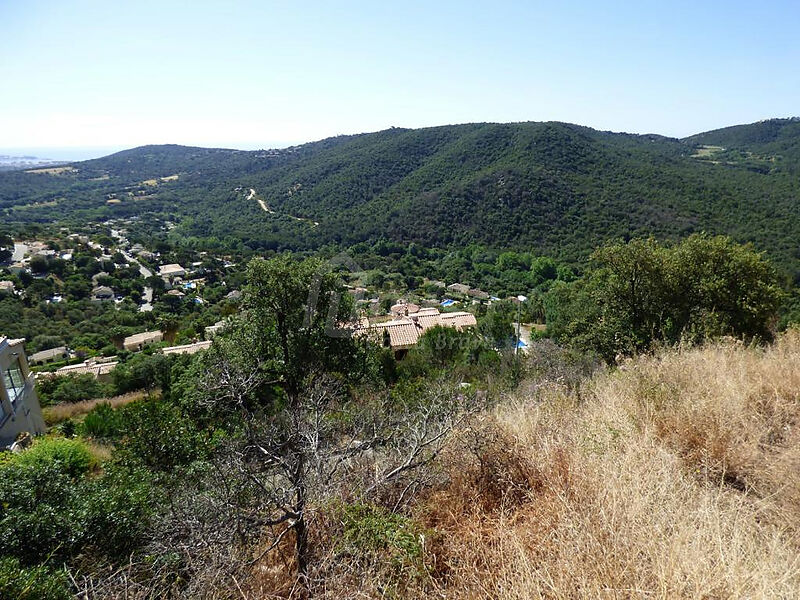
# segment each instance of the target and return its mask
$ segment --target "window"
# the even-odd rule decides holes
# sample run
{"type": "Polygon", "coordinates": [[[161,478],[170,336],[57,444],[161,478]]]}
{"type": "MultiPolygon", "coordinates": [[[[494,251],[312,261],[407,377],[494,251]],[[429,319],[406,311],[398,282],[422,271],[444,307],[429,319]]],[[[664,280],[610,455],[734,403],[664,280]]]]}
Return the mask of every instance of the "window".
{"type": "Polygon", "coordinates": [[[25,382],[20,364],[19,359],[15,358],[11,365],[3,372],[3,382],[8,394],[9,399],[11,403],[14,403],[17,398],[22,394],[25,382]]]}

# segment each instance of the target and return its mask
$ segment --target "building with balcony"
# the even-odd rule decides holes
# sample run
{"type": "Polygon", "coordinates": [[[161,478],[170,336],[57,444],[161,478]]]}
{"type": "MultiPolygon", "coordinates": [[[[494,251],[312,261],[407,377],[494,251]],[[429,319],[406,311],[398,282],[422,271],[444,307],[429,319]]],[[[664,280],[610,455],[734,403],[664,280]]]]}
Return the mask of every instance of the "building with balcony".
{"type": "Polygon", "coordinates": [[[0,446],[10,446],[20,433],[27,432],[36,435],[45,433],[45,425],[34,385],[34,378],[30,372],[24,349],[24,339],[10,339],[0,335],[0,446]]]}

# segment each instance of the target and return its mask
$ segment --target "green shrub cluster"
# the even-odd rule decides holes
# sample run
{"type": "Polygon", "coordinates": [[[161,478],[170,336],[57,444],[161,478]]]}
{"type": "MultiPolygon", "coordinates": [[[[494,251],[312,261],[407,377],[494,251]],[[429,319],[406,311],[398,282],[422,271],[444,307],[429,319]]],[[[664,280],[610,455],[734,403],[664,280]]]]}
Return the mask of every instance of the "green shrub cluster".
{"type": "Polygon", "coordinates": [[[0,557],[13,557],[26,566],[49,560],[56,564],[80,553],[92,552],[110,556],[124,555],[139,543],[145,530],[151,509],[150,486],[142,472],[133,470],[119,470],[108,464],[103,474],[92,475],[93,460],[87,447],[80,440],[54,439],[37,440],[31,448],[15,455],[0,467],[0,537],[3,541],[0,557]]]}
{"type": "Polygon", "coordinates": [[[10,557],[0,558],[0,598],[11,600],[69,600],[74,597],[70,591],[67,575],[63,570],[52,570],[44,566],[23,568],[17,559],[10,557]]]}
{"type": "Polygon", "coordinates": [[[655,342],[675,343],[685,341],[694,343],[721,336],[733,336],[744,339],[770,341],[784,295],[780,279],[771,264],[751,247],[734,243],[729,237],[696,234],[675,245],[661,245],[652,239],[613,244],[599,249],[593,255],[593,269],[582,279],[572,283],[556,285],[548,293],[546,301],[549,332],[558,339],[581,349],[595,352],[611,363],[618,353],[628,354],[647,349],[655,342]]]}

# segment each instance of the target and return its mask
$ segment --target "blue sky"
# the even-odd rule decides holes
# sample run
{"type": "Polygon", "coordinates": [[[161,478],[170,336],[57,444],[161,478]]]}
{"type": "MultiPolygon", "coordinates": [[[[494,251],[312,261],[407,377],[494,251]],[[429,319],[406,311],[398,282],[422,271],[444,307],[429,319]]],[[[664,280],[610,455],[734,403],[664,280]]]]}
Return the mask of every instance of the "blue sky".
{"type": "Polygon", "coordinates": [[[85,146],[121,148],[153,142],[250,148],[286,145],[346,133],[480,121],[563,120],[602,129],[681,136],[728,125],[800,113],[800,2],[613,2],[454,2],[202,2],[127,2],[0,0],[0,148],[85,146]]]}

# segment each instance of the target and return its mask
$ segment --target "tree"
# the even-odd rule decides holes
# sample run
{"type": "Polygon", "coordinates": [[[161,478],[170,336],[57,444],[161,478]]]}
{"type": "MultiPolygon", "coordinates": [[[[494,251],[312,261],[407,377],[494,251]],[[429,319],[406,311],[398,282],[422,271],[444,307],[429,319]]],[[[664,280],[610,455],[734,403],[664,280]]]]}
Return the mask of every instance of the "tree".
{"type": "Polygon", "coordinates": [[[494,348],[505,349],[513,346],[515,339],[515,331],[512,324],[516,319],[517,309],[511,302],[505,301],[493,303],[488,309],[485,316],[481,319],[478,327],[478,331],[494,348]]]}
{"type": "Polygon", "coordinates": [[[300,584],[307,589],[310,556],[307,511],[309,503],[349,477],[348,470],[369,452],[374,461],[380,452],[391,459],[365,472],[373,478],[367,489],[392,481],[432,459],[463,411],[455,410],[464,397],[442,392],[424,402],[414,397],[414,413],[405,402],[390,396],[374,405],[356,403],[348,393],[349,386],[374,378],[380,351],[365,338],[353,337],[340,327],[352,317],[352,301],[335,275],[322,262],[284,256],[270,260],[256,259],[250,263],[241,316],[215,338],[215,343],[203,358],[205,376],[200,386],[198,403],[211,415],[242,432],[230,440],[228,463],[218,471],[238,477],[236,487],[250,490],[230,496],[231,509],[250,526],[274,528],[274,541],[265,551],[275,548],[290,534],[294,536],[294,551],[300,584]]]}
{"type": "Polygon", "coordinates": [[[38,254],[31,257],[29,265],[33,273],[40,274],[45,274],[48,270],[48,261],[46,257],[38,254]]]}
{"type": "Polygon", "coordinates": [[[645,350],[655,341],[674,343],[684,340],[695,342],[724,335],[730,335],[745,339],[769,340],[783,296],[777,274],[767,260],[748,245],[740,245],[725,237],[696,234],[673,246],[663,246],[651,239],[612,244],[597,250],[593,255],[594,268],[582,279],[569,284],[558,283],[548,293],[545,300],[549,332],[555,337],[579,348],[595,351],[611,363],[619,353],[629,354],[645,350]]]}

